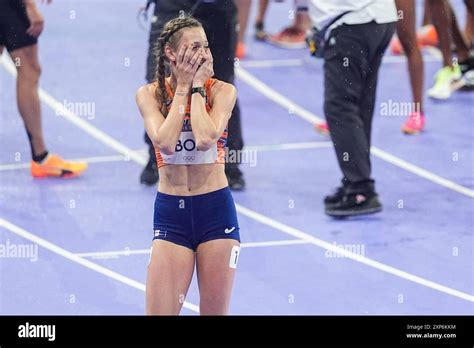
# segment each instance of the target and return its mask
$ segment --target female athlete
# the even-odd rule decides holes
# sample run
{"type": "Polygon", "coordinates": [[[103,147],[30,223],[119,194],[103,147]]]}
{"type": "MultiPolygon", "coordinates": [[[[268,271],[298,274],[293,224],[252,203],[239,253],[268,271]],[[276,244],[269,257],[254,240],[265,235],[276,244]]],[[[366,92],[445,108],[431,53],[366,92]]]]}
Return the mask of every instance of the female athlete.
{"type": "Polygon", "coordinates": [[[168,22],[161,33],[156,49],[157,65],[156,82],[140,87],[136,96],[138,106],[144,121],[147,133],[154,144],[159,172],[159,181],[154,210],[154,236],[146,286],[146,312],[151,315],[176,315],[180,313],[196,266],[200,296],[200,315],[222,315],[228,313],[235,270],[239,254],[240,237],[236,209],[224,171],[227,125],[236,100],[236,90],[233,85],[213,79],[213,58],[208,46],[206,35],[199,21],[191,17],[178,17],[168,22]]]}

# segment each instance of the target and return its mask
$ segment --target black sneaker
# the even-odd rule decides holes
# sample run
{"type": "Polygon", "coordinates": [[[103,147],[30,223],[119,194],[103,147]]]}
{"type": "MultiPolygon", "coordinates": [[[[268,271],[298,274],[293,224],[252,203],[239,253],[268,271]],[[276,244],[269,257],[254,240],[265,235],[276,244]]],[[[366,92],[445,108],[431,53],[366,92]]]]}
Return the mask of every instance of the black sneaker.
{"type": "Polygon", "coordinates": [[[325,213],[330,216],[335,217],[345,217],[361,215],[370,214],[376,213],[382,211],[382,206],[378,198],[378,196],[374,191],[369,193],[364,193],[352,194],[344,195],[340,201],[330,206],[326,206],[325,213]]]}
{"type": "Polygon", "coordinates": [[[329,195],[324,198],[324,202],[326,209],[330,208],[336,205],[341,201],[345,194],[345,191],[343,187],[342,186],[335,189],[333,194],[329,195]]]}
{"type": "Polygon", "coordinates": [[[466,61],[460,62],[458,63],[462,74],[462,78],[463,85],[460,90],[466,90],[470,91],[474,89],[474,55],[470,55],[470,56],[466,61]]]}
{"type": "Polygon", "coordinates": [[[153,158],[150,158],[150,159],[141,174],[140,179],[140,183],[149,186],[155,185],[158,182],[159,178],[158,170],[156,162],[153,158]]]}
{"type": "Polygon", "coordinates": [[[243,177],[243,174],[237,166],[226,166],[225,171],[229,185],[230,189],[234,191],[240,191],[245,189],[245,181],[243,177]]]}
{"type": "Polygon", "coordinates": [[[267,33],[264,30],[264,23],[262,22],[256,22],[255,25],[255,39],[258,41],[265,41],[267,37],[267,33]]]}

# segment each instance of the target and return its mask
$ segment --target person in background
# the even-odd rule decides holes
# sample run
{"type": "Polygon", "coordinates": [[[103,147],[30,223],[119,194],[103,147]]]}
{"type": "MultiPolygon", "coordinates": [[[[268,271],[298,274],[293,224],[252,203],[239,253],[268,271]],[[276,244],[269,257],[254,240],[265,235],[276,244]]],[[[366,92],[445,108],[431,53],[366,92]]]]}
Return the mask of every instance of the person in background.
{"type": "MultiPolygon", "coordinates": [[[[34,0],[0,0],[0,56],[5,47],[13,60],[17,71],[17,99],[18,109],[24,123],[31,150],[31,175],[36,178],[50,177],[65,178],[77,176],[86,170],[88,164],[84,162],[69,162],[64,160],[59,156],[49,152],[46,146],[42,126],[42,118],[38,87],[41,69],[38,57],[38,38],[44,29],[44,20],[34,0]]],[[[48,5],[53,1],[47,0],[48,5]]]]}
{"type": "Polygon", "coordinates": [[[326,39],[327,44],[324,53],[324,110],[339,165],[343,174],[342,185],[324,199],[326,214],[333,217],[343,217],[381,212],[382,207],[375,189],[375,182],[371,176],[371,163],[370,156],[372,121],[375,104],[378,73],[384,53],[394,33],[397,14],[395,2],[390,0],[310,0],[308,4],[310,17],[316,28],[323,31],[327,28],[326,39]]]}
{"type": "MultiPolygon", "coordinates": [[[[190,14],[200,21],[207,35],[210,48],[214,55],[214,78],[233,84],[235,79],[234,68],[235,51],[237,40],[237,8],[233,0],[154,0],[155,4],[154,13],[149,40],[146,80],[150,83],[154,80],[157,63],[153,52],[164,24],[172,19],[181,15],[190,14]]],[[[227,146],[229,151],[243,151],[243,142],[241,129],[240,108],[237,100],[229,121],[227,146]]],[[[145,140],[149,148],[149,160],[140,177],[140,182],[147,185],[155,185],[158,181],[159,177],[154,149],[151,141],[145,131],[145,140]]],[[[240,163],[232,163],[226,162],[225,171],[229,183],[229,187],[233,190],[243,190],[246,184],[242,172],[239,167],[240,163]]],[[[242,156],[233,156],[238,159],[242,156]]]]}
{"type": "Polygon", "coordinates": [[[294,0],[293,24],[283,29],[278,33],[274,35],[268,35],[267,41],[279,47],[287,49],[303,49],[307,47],[306,40],[306,33],[311,27],[311,20],[308,14],[307,7],[307,0],[294,0]]]}
{"type": "MultiPolygon", "coordinates": [[[[294,0],[294,11],[290,14],[293,19],[293,24],[282,29],[279,33],[271,35],[267,34],[264,28],[264,24],[269,2],[268,0],[260,0],[255,21],[255,32],[254,36],[257,41],[267,41],[276,46],[287,49],[301,49],[306,47],[306,32],[311,26],[311,22],[307,12],[306,0],[294,0]]],[[[239,36],[236,53],[236,56],[240,59],[244,58],[246,54],[245,36],[250,10],[251,0],[236,0],[239,11],[239,36]]],[[[276,2],[283,2],[283,0],[276,0],[276,2]]]]}
{"type": "MultiPolygon", "coordinates": [[[[474,57],[470,52],[469,44],[468,44],[459,28],[454,11],[447,0],[426,0],[429,4],[432,20],[438,34],[440,47],[443,59],[443,67],[436,73],[434,85],[427,92],[428,96],[435,99],[444,100],[449,98],[459,81],[466,87],[474,86],[474,57]],[[457,60],[454,60],[452,50],[453,42],[456,48],[457,60]]],[[[474,14],[474,0],[464,0],[468,14],[474,14]]]]}

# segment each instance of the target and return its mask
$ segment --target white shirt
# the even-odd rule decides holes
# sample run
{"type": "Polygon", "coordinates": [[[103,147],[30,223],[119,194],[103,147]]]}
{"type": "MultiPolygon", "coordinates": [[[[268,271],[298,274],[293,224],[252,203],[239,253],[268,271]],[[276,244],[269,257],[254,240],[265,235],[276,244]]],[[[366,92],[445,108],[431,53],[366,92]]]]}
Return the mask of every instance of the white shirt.
{"type": "Polygon", "coordinates": [[[350,24],[348,25],[368,23],[374,21],[379,24],[384,23],[396,22],[398,19],[396,6],[394,0],[308,0],[308,6],[309,14],[313,23],[318,29],[322,28],[333,20],[337,16],[347,11],[352,11],[330,26],[330,30],[335,28],[343,24],[350,24]]]}

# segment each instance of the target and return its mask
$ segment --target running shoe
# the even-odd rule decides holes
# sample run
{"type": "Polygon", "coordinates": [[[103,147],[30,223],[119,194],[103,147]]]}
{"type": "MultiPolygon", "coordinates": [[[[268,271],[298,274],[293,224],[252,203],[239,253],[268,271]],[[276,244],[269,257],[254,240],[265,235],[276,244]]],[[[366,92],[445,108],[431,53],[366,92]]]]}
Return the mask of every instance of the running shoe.
{"type": "Polygon", "coordinates": [[[382,205],[378,199],[378,195],[374,192],[367,192],[369,193],[348,194],[343,196],[341,200],[333,205],[325,205],[325,213],[330,216],[338,218],[362,215],[371,214],[376,213],[382,211],[382,205]]]}
{"type": "Polygon", "coordinates": [[[242,42],[238,42],[236,48],[235,56],[239,59],[243,59],[245,57],[246,53],[246,48],[245,43],[242,42]]]}
{"type": "Polygon", "coordinates": [[[422,27],[421,27],[419,31],[417,33],[417,39],[419,46],[423,47],[427,46],[431,46],[435,47],[438,46],[439,42],[438,35],[436,29],[434,25],[427,25],[422,27]]]}
{"type": "Polygon", "coordinates": [[[87,169],[87,162],[71,162],[63,160],[60,156],[53,154],[48,154],[48,156],[40,163],[31,160],[31,172],[32,176],[36,178],[51,177],[56,177],[67,178],[74,177],[79,175],[87,169]]]}
{"type": "Polygon", "coordinates": [[[333,193],[329,195],[324,198],[324,204],[326,209],[332,208],[338,205],[339,203],[345,195],[345,192],[344,187],[340,186],[341,187],[336,188],[333,193]]]}
{"type": "Polygon", "coordinates": [[[225,167],[225,173],[228,180],[229,186],[230,189],[234,191],[240,191],[245,189],[245,184],[246,186],[245,180],[244,180],[242,171],[240,170],[236,164],[226,164],[225,167]]]}
{"type": "Polygon", "coordinates": [[[143,170],[140,176],[140,183],[148,186],[152,186],[156,184],[157,183],[159,179],[159,175],[157,166],[156,159],[154,156],[150,156],[150,158],[147,164],[143,170]]]}
{"type": "Polygon", "coordinates": [[[423,113],[419,112],[414,112],[409,115],[407,120],[403,126],[402,127],[402,132],[409,135],[414,135],[418,134],[423,131],[425,124],[425,117],[423,113]]]}
{"type": "Polygon", "coordinates": [[[427,91],[428,96],[432,98],[437,99],[444,100],[449,98],[453,90],[453,84],[460,79],[462,75],[458,64],[451,67],[447,66],[438,71],[435,78],[435,82],[434,86],[427,91]]]}
{"type": "MultiPolygon", "coordinates": [[[[436,47],[438,44],[438,38],[436,30],[433,25],[428,25],[423,27],[418,31],[417,36],[417,42],[420,49],[427,46],[432,46],[436,47]]],[[[393,54],[398,55],[404,54],[403,46],[402,46],[400,41],[397,35],[394,36],[390,44],[390,49],[393,54]]]]}
{"type": "Polygon", "coordinates": [[[465,61],[461,62],[458,63],[462,76],[461,81],[462,79],[462,84],[461,89],[464,90],[470,90],[474,89],[474,54],[471,54],[469,58],[465,61]]]}
{"type": "Polygon", "coordinates": [[[279,33],[275,35],[271,35],[268,37],[268,41],[277,46],[282,48],[289,49],[302,49],[307,47],[306,38],[306,33],[303,31],[293,27],[287,27],[279,33]]]}
{"type": "Polygon", "coordinates": [[[265,41],[267,38],[267,34],[264,30],[264,23],[262,22],[256,22],[255,25],[255,39],[258,41],[265,41]]]}
{"type": "Polygon", "coordinates": [[[328,136],[329,134],[329,128],[327,122],[323,122],[319,123],[315,123],[314,126],[315,130],[319,133],[323,135],[328,136]]]}

